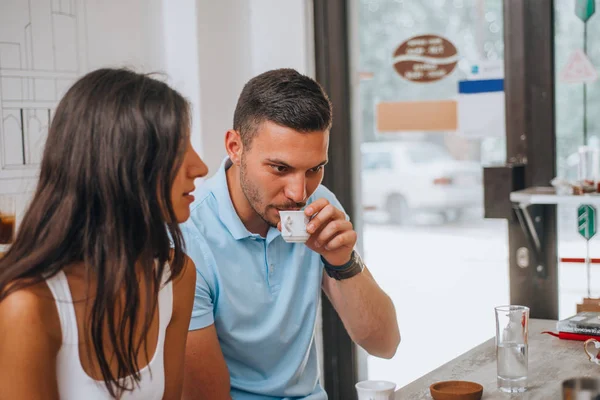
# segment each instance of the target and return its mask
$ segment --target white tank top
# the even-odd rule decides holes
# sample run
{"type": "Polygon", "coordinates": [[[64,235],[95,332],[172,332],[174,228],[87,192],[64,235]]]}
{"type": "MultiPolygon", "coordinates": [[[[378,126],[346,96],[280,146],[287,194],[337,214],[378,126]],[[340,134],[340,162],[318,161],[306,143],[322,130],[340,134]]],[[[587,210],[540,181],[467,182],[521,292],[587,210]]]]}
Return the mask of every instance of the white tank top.
{"type": "MultiPolygon", "coordinates": [[[[79,355],[78,330],[74,307],[66,276],[61,270],[58,274],[46,281],[55,299],[62,331],[62,344],[57,357],[57,378],[60,400],[103,400],[112,398],[109,394],[103,381],[99,381],[92,378],[83,370],[79,355]]],[[[172,283],[170,282],[160,289],[158,302],[159,322],[158,339],[155,352],[149,364],[140,371],[141,377],[139,387],[135,386],[135,390],[123,392],[122,400],[143,400],[162,399],[164,392],[164,346],[166,331],[172,315],[173,302],[172,283]]],[[[165,276],[168,276],[168,267],[165,272],[165,276]]],[[[130,380],[129,385],[133,385],[130,380]]]]}

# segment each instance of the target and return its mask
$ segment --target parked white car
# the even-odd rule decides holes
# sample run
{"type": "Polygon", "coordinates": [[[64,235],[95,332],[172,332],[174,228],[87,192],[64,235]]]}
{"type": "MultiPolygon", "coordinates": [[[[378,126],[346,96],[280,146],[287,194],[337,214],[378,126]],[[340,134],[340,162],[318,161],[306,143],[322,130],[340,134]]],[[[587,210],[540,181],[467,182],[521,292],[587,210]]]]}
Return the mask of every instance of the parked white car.
{"type": "Polygon", "coordinates": [[[399,224],[405,223],[417,212],[437,213],[443,216],[446,220],[460,216],[465,210],[483,206],[482,167],[478,162],[455,160],[443,147],[427,142],[373,142],[362,144],[362,201],[364,210],[378,210],[387,212],[391,222],[399,224]]]}

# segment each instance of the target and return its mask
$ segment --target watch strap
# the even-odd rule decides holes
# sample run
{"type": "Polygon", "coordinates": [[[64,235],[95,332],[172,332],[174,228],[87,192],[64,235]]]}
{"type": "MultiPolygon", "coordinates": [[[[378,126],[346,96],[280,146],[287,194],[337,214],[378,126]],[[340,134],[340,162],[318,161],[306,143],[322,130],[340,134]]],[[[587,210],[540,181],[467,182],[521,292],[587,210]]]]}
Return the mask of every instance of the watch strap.
{"type": "Polygon", "coordinates": [[[325,258],[321,256],[321,259],[324,265],[326,273],[331,277],[337,280],[341,280],[348,279],[362,272],[364,268],[364,264],[359,254],[354,250],[349,261],[343,265],[339,266],[335,266],[327,262],[325,258]]]}

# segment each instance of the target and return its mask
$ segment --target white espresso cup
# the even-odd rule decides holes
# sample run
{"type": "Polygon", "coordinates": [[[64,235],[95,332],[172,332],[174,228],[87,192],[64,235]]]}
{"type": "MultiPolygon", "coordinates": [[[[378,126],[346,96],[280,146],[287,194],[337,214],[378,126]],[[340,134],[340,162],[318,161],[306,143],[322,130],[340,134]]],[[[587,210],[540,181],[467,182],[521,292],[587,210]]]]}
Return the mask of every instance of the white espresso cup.
{"type": "Polygon", "coordinates": [[[355,386],[357,391],[358,396],[358,400],[393,400],[395,395],[394,395],[396,384],[392,382],[384,381],[369,380],[367,381],[358,382],[355,386]]]}
{"type": "Polygon", "coordinates": [[[305,215],[303,210],[294,211],[279,211],[281,226],[281,230],[284,241],[291,243],[305,243],[311,235],[306,231],[306,227],[310,219],[305,215]]]}

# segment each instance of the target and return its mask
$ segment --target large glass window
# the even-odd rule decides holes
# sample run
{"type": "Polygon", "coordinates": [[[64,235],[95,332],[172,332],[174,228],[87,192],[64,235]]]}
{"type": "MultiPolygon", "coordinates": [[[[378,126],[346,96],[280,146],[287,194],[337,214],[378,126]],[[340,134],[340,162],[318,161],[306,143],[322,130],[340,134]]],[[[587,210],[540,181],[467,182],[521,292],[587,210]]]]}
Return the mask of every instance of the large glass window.
{"type": "Polygon", "coordinates": [[[354,93],[358,123],[354,124],[355,134],[361,137],[361,174],[364,254],[367,265],[384,290],[391,296],[396,306],[403,341],[395,357],[389,361],[371,357],[367,358],[368,378],[391,380],[402,386],[419,377],[494,335],[494,306],[509,302],[507,225],[505,220],[487,220],[483,218],[482,169],[484,165],[506,162],[503,108],[490,114],[474,112],[478,104],[471,102],[468,117],[461,116],[459,82],[503,79],[503,19],[502,0],[353,0],[354,21],[351,48],[355,74],[361,78],[354,93]],[[476,126],[467,132],[465,121],[476,126]]]}
{"type": "MultiPolygon", "coordinates": [[[[600,32],[600,16],[597,11],[585,22],[576,15],[576,0],[554,1],[555,29],[556,151],[558,176],[573,182],[578,179],[579,147],[585,145],[600,148],[600,115],[597,111],[600,106],[600,87],[595,77],[597,66],[600,62],[600,50],[597,45],[600,32]]],[[[559,315],[561,319],[575,314],[577,305],[587,296],[587,272],[584,262],[560,262],[559,267],[559,315]]],[[[581,259],[587,257],[586,241],[578,232],[578,219],[577,206],[560,205],[558,209],[558,259],[581,259]]],[[[591,267],[591,297],[600,297],[600,268],[594,263],[591,267]]],[[[600,247],[595,236],[590,242],[590,257],[600,259],[600,247]]]]}

